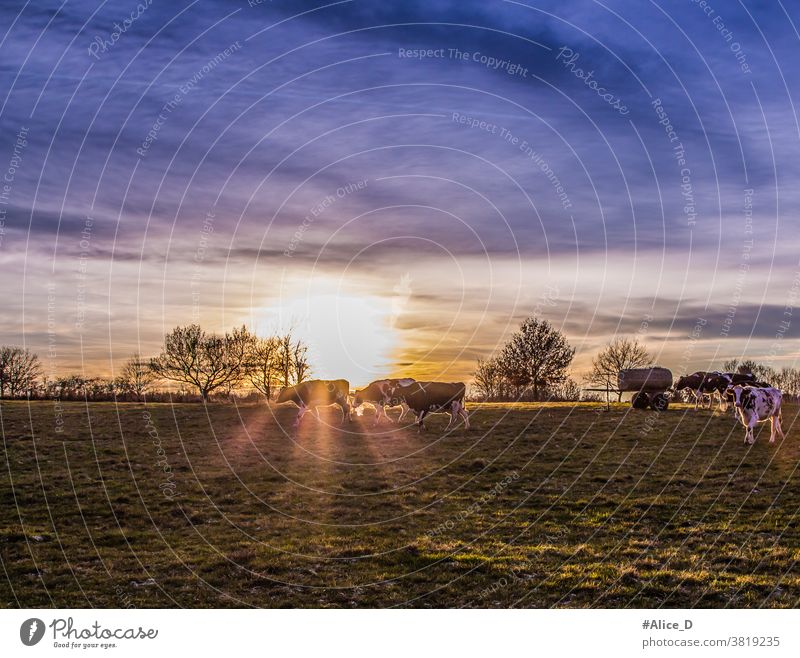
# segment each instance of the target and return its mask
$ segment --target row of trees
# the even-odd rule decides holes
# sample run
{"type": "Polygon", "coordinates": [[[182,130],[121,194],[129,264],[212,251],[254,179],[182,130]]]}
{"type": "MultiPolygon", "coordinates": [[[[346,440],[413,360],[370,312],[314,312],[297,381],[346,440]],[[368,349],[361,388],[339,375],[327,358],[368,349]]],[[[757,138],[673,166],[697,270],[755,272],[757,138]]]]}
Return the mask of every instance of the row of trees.
{"type": "Polygon", "coordinates": [[[752,373],[760,381],[767,382],[780,389],[784,395],[796,398],[800,397],[800,370],[796,368],[786,367],[779,369],[750,360],[740,360],[734,359],[723,362],[723,371],[730,372],[752,373]]]}
{"type": "Polygon", "coordinates": [[[125,364],[118,376],[113,379],[87,378],[76,374],[49,379],[42,376],[42,367],[37,355],[18,347],[0,347],[0,397],[40,397],[66,399],[142,399],[165,395],[156,391],[157,384],[167,381],[177,385],[181,395],[194,394],[207,401],[214,394],[230,395],[235,391],[249,388],[271,399],[277,387],[292,385],[306,380],[311,372],[307,345],[289,333],[259,338],[243,326],[225,334],[211,333],[194,324],[176,328],[166,335],[163,348],[158,356],[148,359],[135,354],[125,364]]]}
{"type": "MultiPolygon", "coordinates": [[[[174,328],[167,336],[159,356],[147,359],[134,354],[113,380],[72,375],[50,379],[42,376],[42,368],[37,356],[26,349],[10,346],[0,346],[0,397],[40,397],[66,399],[155,399],[167,394],[155,390],[160,382],[168,381],[177,386],[179,396],[195,395],[204,400],[216,395],[249,389],[270,398],[278,387],[303,382],[311,373],[307,346],[290,333],[259,338],[243,326],[225,334],[208,333],[196,324],[174,328]]],[[[474,377],[474,388],[479,398],[494,401],[514,400],[523,401],[550,399],[577,400],[581,398],[581,388],[568,374],[575,352],[564,335],[545,320],[529,317],[495,355],[479,361],[474,377]]],[[[636,338],[617,337],[592,360],[591,370],[583,377],[585,382],[601,387],[616,388],[617,373],[622,369],[651,366],[653,358],[636,338]]],[[[728,360],[721,367],[726,372],[749,372],[781,389],[786,396],[800,397],[800,370],[793,368],[776,369],[753,361],[728,360]]]]}
{"type": "Polygon", "coordinates": [[[311,372],[307,347],[300,339],[294,339],[291,333],[264,338],[255,336],[243,326],[223,335],[208,334],[197,325],[190,325],[186,327],[178,327],[166,336],[164,347],[160,355],[149,362],[149,370],[159,378],[194,387],[203,399],[207,399],[212,393],[221,389],[227,393],[249,385],[270,399],[276,386],[287,386],[304,381],[311,372]]]}
{"type": "MultiPolygon", "coordinates": [[[[578,400],[582,396],[580,387],[568,374],[575,350],[571,348],[565,336],[546,321],[529,317],[494,357],[479,360],[474,376],[474,388],[479,398],[488,401],[522,401],[547,399],[566,400],[578,400]]],[[[636,338],[616,337],[593,358],[590,369],[582,378],[585,383],[601,388],[617,389],[617,374],[623,369],[648,367],[654,364],[653,357],[636,338]]],[[[800,398],[800,369],[786,367],[779,369],[750,360],[730,360],[723,363],[721,371],[751,373],[761,381],[766,381],[781,389],[786,396],[800,398]]],[[[587,395],[586,399],[598,396],[587,395]]],[[[623,397],[620,391],[618,401],[623,397]]]]}

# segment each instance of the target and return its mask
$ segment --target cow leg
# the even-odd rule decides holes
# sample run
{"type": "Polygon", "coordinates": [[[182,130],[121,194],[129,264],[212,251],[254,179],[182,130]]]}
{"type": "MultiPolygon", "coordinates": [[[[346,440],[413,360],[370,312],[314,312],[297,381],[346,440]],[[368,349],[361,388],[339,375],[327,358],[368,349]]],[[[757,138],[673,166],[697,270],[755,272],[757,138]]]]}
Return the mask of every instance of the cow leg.
{"type": "Polygon", "coordinates": [[[695,412],[698,408],[698,406],[701,398],[699,389],[698,391],[693,391],[693,393],[695,397],[695,412]]]}
{"type": "Polygon", "coordinates": [[[427,410],[421,410],[417,418],[418,431],[421,432],[425,430],[424,423],[424,418],[427,413],[427,410]]]}
{"type": "Polygon", "coordinates": [[[757,423],[757,417],[754,416],[749,420],[748,425],[748,436],[747,440],[750,445],[754,444],[755,442],[754,429],[757,423]]]}
{"type": "Polygon", "coordinates": [[[407,413],[408,413],[410,409],[408,405],[404,402],[401,402],[400,407],[401,405],[401,411],[399,416],[397,420],[398,425],[399,424],[407,413]]]}
{"type": "Polygon", "coordinates": [[[775,442],[776,434],[776,417],[771,415],[770,420],[770,436],[769,443],[771,444],[775,442]]]}
{"type": "Polygon", "coordinates": [[[295,420],[294,425],[295,428],[299,428],[300,423],[303,417],[307,411],[308,409],[307,407],[303,405],[304,406],[300,406],[298,413],[295,420]]]}
{"type": "Polygon", "coordinates": [[[742,425],[746,430],[747,426],[747,416],[746,418],[744,411],[737,407],[737,411],[738,419],[742,425]]]}
{"type": "Polygon", "coordinates": [[[456,422],[456,419],[458,415],[458,402],[455,401],[451,403],[450,412],[450,419],[447,426],[446,425],[445,431],[449,430],[452,425],[456,422]]]}
{"type": "Polygon", "coordinates": [[[776,428],[777,434],[782,439],[786,438],[782,430],[781,421],[781,417],[780,413],[774,416],[774,420],[776,428]]]}
{"type": "Polygon", "coordinates": [[[469,423],[467,414],[460,402],[454,401],[451,406],[451,412],[450,410],[451,418],[450,423],[448,423],[447,430],[453,424],[458,422],[458,418],[463,418],[465,425],[465,429],[469,429],[469,423]]]}
{"type": "Polygon", "coordinates": [[[469,415],[467,411],[464,406],[459,403],[460,414],[464,421],[464,429],[467,430],[470,428],[469,419],[469,415]]]}
{"type": "Polygon", "coordinates": [[[342,417],[340,425],[344,425],[345,421],[351,422],[352,420],[350,413],[351,413],[351,409],[346,399],[339,401],[339,405],[342,411],[342,417]]]}
{"type": "Polygon", "coordinates": [[[375,403],[375,412],[376,410],[375,416],[374,427],[378,427],[383,417],[388,417],[385,411],[383,403],[375,403]]]}

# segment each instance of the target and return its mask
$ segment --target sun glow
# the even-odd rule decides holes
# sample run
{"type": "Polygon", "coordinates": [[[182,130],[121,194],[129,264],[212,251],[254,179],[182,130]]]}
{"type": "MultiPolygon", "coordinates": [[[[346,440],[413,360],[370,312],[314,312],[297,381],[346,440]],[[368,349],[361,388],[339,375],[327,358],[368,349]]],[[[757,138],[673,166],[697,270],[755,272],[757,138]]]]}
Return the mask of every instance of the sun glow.
{"type": "Polygon", "coordinates": [[[372,380],[387,376],[392,369],[391,357],[399,343],[399,333],[393,326],[396,315],[395,300],[374,295],[357,295],[330,284],[316,282],[301,287],[295,286],[287,287],[276,304],[265,309],[258,319],[256,330],[260,333],[291,330],[295,336],[308,343],[310,360],[313,367],[312,377],[324,379],[345,378],[352,387],[362,386],[372,380]]]}

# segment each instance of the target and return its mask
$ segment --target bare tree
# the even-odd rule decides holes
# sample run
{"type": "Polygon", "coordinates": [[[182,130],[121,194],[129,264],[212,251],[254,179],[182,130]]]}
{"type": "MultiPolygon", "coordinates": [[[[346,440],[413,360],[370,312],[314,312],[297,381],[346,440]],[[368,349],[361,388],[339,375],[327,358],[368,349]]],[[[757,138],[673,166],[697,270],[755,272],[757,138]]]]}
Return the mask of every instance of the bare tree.
{"type": "Polygon", "coordinates": [[[293,362],[292,335],[288,331],[285,335],[278,337],[278,350],[276,353],[276,365],[282,386],[286,387],[291,385],[291,378],[293,370],[293,362]]]}
{"type": "Polygon", "coordinates": [[[277,356],[280,348],[280,343],[278,337],[272,336],[267,338],[258,338],[253,341],[250,355],[248,359],[248,366],[247,377],[250,384],[270,400],[272,396],[272,391],[277,382],[278,372],[277,356]]]}
{"type": "MultiPolygon", "coordinates": [[[[610,388],[616,387],[617,377],[620,370],[631,368],[645,367],[652,364],[652,358],[643,345],[635,338],[617,337],[608,344],[592,361],[592,368],[586,378],[589,382],[610,388]]],[[[618,392],[618,402],[621,401],[622,393],[618,392]]]]}
{"type": "Polygon", "coordinates": [[[275,356],[276,367],[278,374],[278,379],[282,386],[289,386],[305,380],[311,369],[307,354],[308,348],[300,339],[294,340],[293,332],[289,331],[283,335],[276,337],[277,345],[275,356]]]}
{"type": "Polygon", "coordinates": [[[125,392],[129,392],[141,400],[157,378],[156,374],[150,366],[149,361],[143,359],[139,354],[135,354],[124,365],[119,378],[115,384],[125,392]]]}
{"type": "Polygon", "coordinates": [[[41,366],[37,355],[32,353],[27,349],[11,346],[2,346],[0,350],[0,397],[4,397],[8,389],[9,396],[13,398],[21,393],[29,391],[35,386],[36,379],[41,375],[41,366]]]}
{"type": "Polygon", "coordinates": [[[151,360],[150,367],[157,376],[169,380],[190,385],[196,388],[204,400],[208,400],[209,395],[217,389],[229,387],[240,382],[246,373],[247,358],[251,351],[253,337],[244,326],[224,335],[208,334],[198,325],[194,324],[184,327],[177,327],[166,336],[163,351],[159,356],[151,360]]]}
{"type": "Polygon", "coordinates": [[[723,364],[723,371],[732,373],[733,372],[739,372],[740,361],[737,359],[728,359],[723,364]]]}
{"type": "Polygon", "coordinates": [[[311,370],[311,367],[308,358],[308,348],[303,342],[298,339],[294,344],[292,357],[293,361],[294,383],[298,384],[304,381],[311,370]]]}
{"type": "Polygon", "coordinates": [[[494,400],[501,397],[501,390],[503,377],[497,361],[494,357],[487,359],[479,359],[478,363],[474,376],[474,383],[475,387],[481,396],[486,400],[494,400]]]}
{"type": "Polygon", "coordinates": [[[565,336],[547,321],[529,317],[523,323],[504,348],[500,356],[499,362],[507,378],[514,387],[531,387],[534,399],[538,401],[547,388],[563,381],[574,356],[575,349],[569,346],[565,336]]]}

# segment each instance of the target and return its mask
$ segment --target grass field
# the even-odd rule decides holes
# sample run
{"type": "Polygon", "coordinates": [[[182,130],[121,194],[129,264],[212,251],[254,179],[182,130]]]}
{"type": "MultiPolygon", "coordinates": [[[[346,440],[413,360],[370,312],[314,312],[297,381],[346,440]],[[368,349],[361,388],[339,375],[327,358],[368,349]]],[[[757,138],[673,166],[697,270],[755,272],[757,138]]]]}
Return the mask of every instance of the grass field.
{"type": "Polygon", "coordinates": [[[764,425],[754,446],[743,446],[743,429],[729,416],[675,406],[663,414],[584,404],[470,406],[473,429],[445,434],[446,416],[432,417],[426,435],[412,428],[371,430],[371,410],[344,430],[327,423],[338,422],[338,409],[322,410],[322,425],[308,414],[296,438],[287,433],[296,411],[292,406],[85,404],[4,402],[0,406],[3,439],[0,484],[0,606],[208,607],[236,606],[595,607],[790,607],[800,603],[800,548],[797,405],[784,406],[785,441],[770,445],[764,425]]]}

